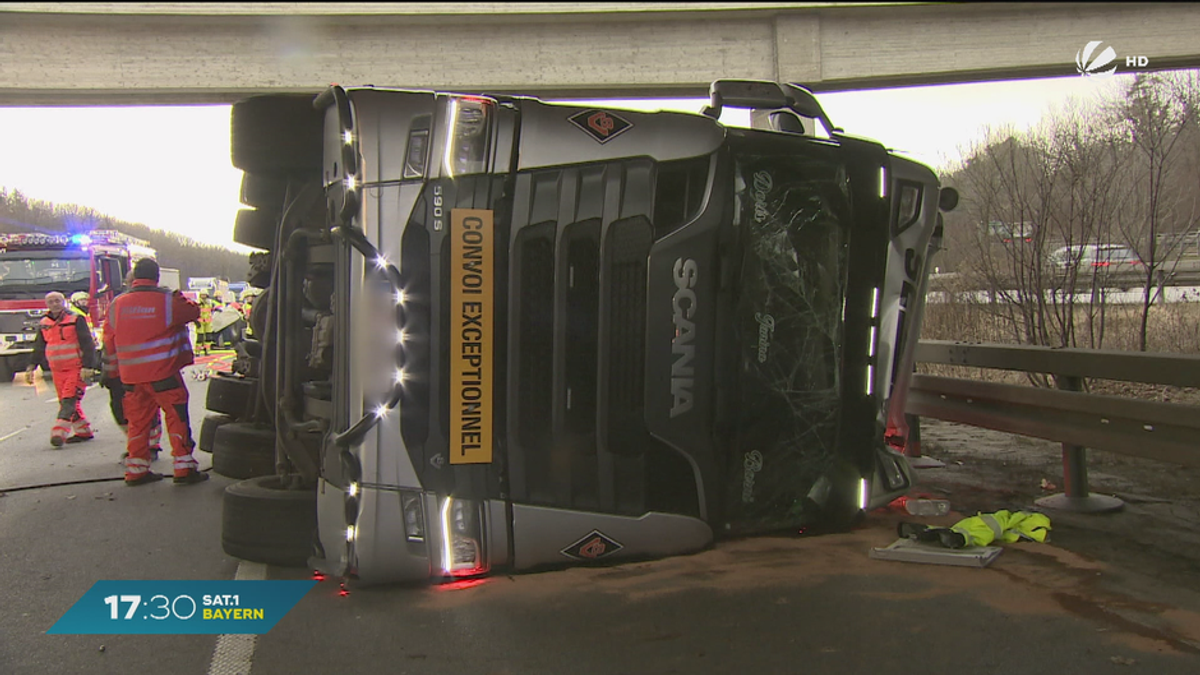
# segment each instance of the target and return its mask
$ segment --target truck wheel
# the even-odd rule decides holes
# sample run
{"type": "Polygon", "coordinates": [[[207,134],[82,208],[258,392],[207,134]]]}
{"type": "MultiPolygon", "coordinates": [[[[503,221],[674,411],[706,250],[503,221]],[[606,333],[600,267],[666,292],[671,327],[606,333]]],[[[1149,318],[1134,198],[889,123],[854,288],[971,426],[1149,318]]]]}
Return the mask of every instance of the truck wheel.
{"type": "Polygon", "coordinates": [[[236,168],[253,173],[319,173],[323,168],[324,112],[313,108],[314,96],[309,94],[272,94],[251,97],[234,103],[231,114],[231,147],[232,163],[236,168]]]}
{"type": "Polygon", "coordinates": [[[254,398],[257,392],[257,380],[218,372],[209,381],[206,397],[206,408],[212,412],[228,415],[237,420],[250,416],[253,410],[254,398]]]}
{"type": "Polygon", "coordinates": [[[278,213],[283,211],[287,188],[287,179],[278,175],[260,174],[246,172],[241,183],[240,202],[246,205],[255,208],[278,213]]]}
{"type": "Polygon", "coordinates": [[[198,440],[197,446],[201,451],[211,453],[213,446],[217,429],[222,425],[235,421],[229,415],[211,414],[206,416],[202,422],[198,440]]]}
{"type": "Polygon", "coordinates": [[[248,246],[265,250],[272,250],[275,246],[276,233],[279,225],[279,217],[276,211],[253,209],[241,209],[236,217],[233,235],[233,241],[248,246]]]}
{"type": "Polygon", "coordinates": [[[225,554],[250,561],[289,567],[303,567],[312,553],[314,536],[317,526],[315,489],[291,490],[283,489],[279,476],[271,475],[246,480],[227,486],[223,499],[222,528],[222,546],[225,554]]]}
{"type": "Polygon", "coordinates": [[[7,384],[11,384],[14,376],[14,371],[10,366],[8,359],[4,357],[0,357],[0,383],[7,384]]]}
{"type": "Polygon", "coordinates": [[[217,427],[212,446],[212,466],[214,472],[227,477],[245,479],[275,474],[275,432],[273,428],[246,423],[234,422],[217,427]]]}
{"type": "Polygon", "coordinates": [[[249,268],[246,279],[247,283],[251,286],[258,288],[268,288],[271,282],[271,277],[273,258],[270,252],[262,251],[264,252],[254,252],[249,255],[249,268]]]}

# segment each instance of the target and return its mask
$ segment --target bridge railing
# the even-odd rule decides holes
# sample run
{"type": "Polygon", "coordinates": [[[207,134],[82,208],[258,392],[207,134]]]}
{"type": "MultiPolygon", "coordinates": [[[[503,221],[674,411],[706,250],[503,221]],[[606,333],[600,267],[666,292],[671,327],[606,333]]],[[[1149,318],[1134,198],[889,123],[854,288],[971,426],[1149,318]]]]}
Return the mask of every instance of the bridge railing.
{"type": "Polygon", "coordinates": [[[1200,406],[1152,401],[1082,392],[1085,378],[1200,388],[1200,356],[1014,345],[957,343],[946,341],[921,341],[916,350],[916,362],[1039,373],[1053,376],[1057,389],[915,374],[907,401],[907,413],[1060,442],[1063,446],[1065,493],[1038,500],[1038,505],[1084,512],[1112,511],[1124,505],[1118,498],[1089,494],[1085,447],[1133,456],[1200,467],[1200,406]]]}

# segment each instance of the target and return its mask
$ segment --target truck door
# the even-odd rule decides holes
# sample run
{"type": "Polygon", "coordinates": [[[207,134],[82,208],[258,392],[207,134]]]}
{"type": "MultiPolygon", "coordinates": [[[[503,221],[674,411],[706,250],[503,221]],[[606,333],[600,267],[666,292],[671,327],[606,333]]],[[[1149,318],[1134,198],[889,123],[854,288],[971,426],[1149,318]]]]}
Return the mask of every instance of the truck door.
{"type": "Polygon", "coordinates": [[[128,267],[128,259],[110,256],[98,256],[95,265],[96,274],[94,282],[95,288],[90,305],[90,309],[94,325],[98,327],[102,325],[107,313],[108,308],[115,296],[120,293],[123,287],[125,272],[128,267]]]}

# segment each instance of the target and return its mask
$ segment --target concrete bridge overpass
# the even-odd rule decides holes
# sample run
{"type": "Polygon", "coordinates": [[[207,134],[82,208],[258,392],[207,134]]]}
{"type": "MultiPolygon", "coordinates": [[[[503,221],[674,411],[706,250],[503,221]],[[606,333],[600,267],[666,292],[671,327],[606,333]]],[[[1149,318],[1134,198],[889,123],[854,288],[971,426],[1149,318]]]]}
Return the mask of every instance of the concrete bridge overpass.
{"type": "Polygon", "coordinates": [[[1200,65],[1200,6],[1187,3],[1076,4],[1072,3],[940,4],[918,3],[479,3],[0,3],[0,105],[146,104],[229,102],[258,91],[318,91],[330,82],[531,93],[551,97],[703,96],[711,80],[726,76],[804,82],[819,91],[1073,75],[1075,54],[1090,40],[1102,40],[1118,52],[1119,72],[1127,72],[1124,56],[1147,56],[1150,70],[1200,65]]]}

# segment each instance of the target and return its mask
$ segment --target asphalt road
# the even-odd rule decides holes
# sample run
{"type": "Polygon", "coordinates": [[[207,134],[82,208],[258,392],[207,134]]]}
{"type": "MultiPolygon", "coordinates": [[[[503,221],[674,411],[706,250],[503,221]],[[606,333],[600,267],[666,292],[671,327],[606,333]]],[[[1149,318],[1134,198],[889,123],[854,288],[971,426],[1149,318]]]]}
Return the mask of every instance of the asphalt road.
{"type": "MultiPolygon", "coordinates": [[[[570,569],[523,575],[496,575],[476,585],[361,588],[342,598],[334,581],[322,581],[269,633],[256,639],[250,675],[329,673],[529,674],[534,673],[1003,673],[1200,673],[1200,596],[1179,587],[1125,584],[1130,572],[1050,544],[1013,545],[987,570],[872,561],[867,550],[892,542],[897,515],[874,515],[862,528],[846,534],[733,541],[697,555],[611,567],[570,569]]],[[[219,541],[222,490],[231,480],[216,476],[202,485],[178,487],[166,482],[131,489],[116,481],[12,491],[0,495],[0,567],[5,597],[0,606],[0,673],[211,673],[217,636],[48,635],[44,633],[99,579],[233,580],[240,562],[222,553],[219,541]]],[[[47,441],[54,408],[46,391],[0,383],[0,439],[0,462],[0,490],[21,485],[119,476],[120,435],[106,412],[107,391],[91,390],[84,404],[100,435],[90,443],[53,451],[47,441]]],[[[269,567],[268,579],[309,579],[307,571],[269,567]]],[[[198,425],[205,384],[192,382],[194,418],[198,425]]]]}

